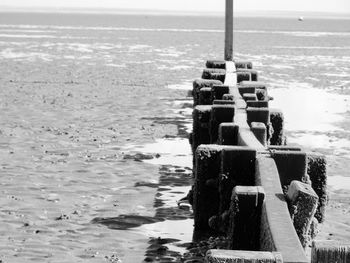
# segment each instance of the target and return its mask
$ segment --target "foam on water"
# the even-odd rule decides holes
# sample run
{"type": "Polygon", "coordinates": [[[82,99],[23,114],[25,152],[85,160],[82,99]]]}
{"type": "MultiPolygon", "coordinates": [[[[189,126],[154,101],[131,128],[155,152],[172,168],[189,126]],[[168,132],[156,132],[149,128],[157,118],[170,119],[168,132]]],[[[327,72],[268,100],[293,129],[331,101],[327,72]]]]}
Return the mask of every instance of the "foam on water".
{"type": "Polygon", "coordinates": [[[185,65],[183,66],[174,66],[168,69],[171,70],[183,70],[190,69],[193,67],[185,65]]]}
{"type": "Polygon", "coordinates": [[[286,129],[290,131],[309,131],[326,132],[338,130],[343,130],[335,124],[344,120],[344,118],[341,114],[350,110],[350,96],[346,95],[341,95],[330,93],[324,90],[308,87],[308,84],[304,83],[293,83],[289,82],[284,84],[290,87],[284,88],[279,88],[271,89],[270,93],[275,99],[270,103],[271,107],[284,109],[285,121],[286,129]]]}
{"type": "Polygon", "coordinates": [[[167,88],[177,90],[192,90],[192,82],[183,82],[185,83],[177,84],[173,84],[167,85],[167,88]]]}
{"type": "Polygon", "coordinates": [[[143,145],[139,146],[134,146],[130,145],[125,148],[134,151],[139,151],[145,153],[160,154],[160,157],[147,160],[143,160],[144,162],[157,165],[171,165],[187,167],[192,167],[191,148],[188,139],[178,138],[171,139],[158,139],[153,143],[143,145]]]}
{"type": "MultiPolygon", "coordinates": [[[[193,219],[188,219],[184,220],[169,220],[152,224],[143,225],[134,229],[141,232],[146,233],[148,236],[153,237],[161,236],[163,238],[172,238],[181,240],[185,242],[191,242],[193,233],[193,219]]],[[[184,252],[181,249],[180,252],[184,252]]]]}
{"type": "Polygon", "coordinates": [[[275,46],[272,48],[281,49],[310,49],[315,50],[313,49],[328,50],[349,50],[350,48],[350,46],[345,46],[340,47],[332,46],[275,46]]]}
{"type": "MultiPolygon", "coordinates": [[[[323,75],[337,78],[339,77],[340,78],[349,78],[349,74],[347,72],[343,71],[344,72],[334,73],[326,73],[323,75]]],[[[350,50],[350,47],[349,48],[350,50]]]]}
{"type": "Polygon", "coordinates": [[[58,31],[52,30],[42,30],[26,29],[15,29],[11,28],[13,29],[0,29],[0,32],[4,32],[17,33],[55,33],[58,31]]]}
{"type": "Polygon", "coordinates": [[[159,198],[161,199],[162,203],[162,207],[172,207],[177,206],[177,203],[176,202],[182,198],[187,194],[191,187],[189,186],[173,186],[169,187],[163,186],[162,188],[162,192],[160,192],[159,198]]]}
{"type": "Polygon", "coordinates": [[[350,140],[345,138],[339,138],[339,136],[333,136],[327,132],[327,133],[322,134],[306,133],[294,133],[296,134],[291,133],[288,137],[288,142],[291,143],[296,143],[303,146],[304,147],[312,148],[313,149],[320,148],[337,150],[341,149],[345,149],[350,150],[350,140]]]}
{"type": "Polygon", "coordinates": [[[106,66],[114,67],[119,68],[125,68],[128,67],[124,64],[119,64],[107,63],[106,66]]]}
{"type": "Polygon", "coordinates": [[[52,61],[55,57],[52,55],[47,53],[37,52],[18,52],[11,50],[13,49],[7,48],[9,49],[2,50],[0,53],[0,57],[7,59],[23,59],[32,60],[37,58],[46,61],[52,61]]]}
{"type": "Polygon", "coordinates": [[[270,65],[270,67],[278,69],[289,69],[291,70],[295,68],[296,67],[288,65],[280,64],[273,64],[275,65],[270,65]]]}
{"type": "Polygon", "coordinates": [[[147,45],[135,44],[137,45],[133,45],[129,46],[129,49],[132,50],[140,50],[149,49],[153,47],[148,45],[147,45]]]}
{"type": "Polygon", "coordinates": [[[350,177],[338,176],[329,176],[327,179],[327,183],[332,189],[333,190],[346,190],[350,191],[350,177]]]}
{"type": "Polygon", "coordinates": [[[0,34],[0,38],[34,38],[38,39],[47,38],[59,38],[53,35],[36,35],[20,34],[0,34]]]}
{"type": "Polygon", "coordinates": [[[196,29],[174,28],[154,28],[132,27],[113,27],[91,26],[65,26],[43,25],[21,25],[1,24],[0,28],[9,28],[32,29],[46,29],[69,30],[86,30],[109,31],[119,31],[154,32],[179,32],[190,33],[194,32],[205,33],[223,33],[223,30],[209,29],[196,29]]]}
{"type": "Polygon", "coordinates": [[[317,37],[338,36],[350,36],[350,33],[345,31],[343,32],[321,32],[301,31],[283,31],[273,30],[275,31],[269,30],[235,30],[235,32],[239,33],[258,34],[279,34],[292,36],[303,37],[317,37]]]}

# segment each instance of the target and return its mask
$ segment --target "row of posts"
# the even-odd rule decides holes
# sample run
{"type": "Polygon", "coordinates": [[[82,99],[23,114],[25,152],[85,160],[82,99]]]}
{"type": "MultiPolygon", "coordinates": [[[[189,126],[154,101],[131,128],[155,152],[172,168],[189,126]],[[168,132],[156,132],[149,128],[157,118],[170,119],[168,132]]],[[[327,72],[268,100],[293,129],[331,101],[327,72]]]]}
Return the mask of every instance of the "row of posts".
{"type": "MultiPolygon", "coordinates": [[[[304,152],[301,148],[287,146],[286,138],[283,131],[284,119],[281,111],[269,108],[269,96],[266,84],[258,82],[258,74],[249,62],[208,61],[201,77],[193,82],[193,132],[190,137],[193,154],[194,183],[193,188],[193,203],[195,231],[224,234],[229,240],[227,250],[211,250],[207,252],[206,262],[308,262],[304,250],[316,236],[318,224],[324,221],[326,205],[328,201],[326,179],[326,161],[323,156],[304,152]]],[[[323,242],[313,242],[312,255],[312,263],[335,262],[350,262],[350,246],[332,246],[323,242]]]]}

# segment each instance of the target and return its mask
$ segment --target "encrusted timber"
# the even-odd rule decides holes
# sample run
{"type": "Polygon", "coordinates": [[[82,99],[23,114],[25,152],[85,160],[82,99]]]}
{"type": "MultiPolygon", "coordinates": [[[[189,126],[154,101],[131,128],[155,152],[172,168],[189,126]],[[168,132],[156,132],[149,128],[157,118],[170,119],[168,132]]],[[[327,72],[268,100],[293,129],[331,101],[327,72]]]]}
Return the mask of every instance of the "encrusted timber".
{"type": "Polygon", "coordinates": [[[290,183],[286,197],[289,203],[290,212],[295,229],[298,235],[299,239],[301,243],[304,248],[308,245],[312,238],[310,234],[310,229],[315,222],[317,221],[314,217],[317,207],[319,198],[315,192],[309,184],[304,183],[300,181],[295,180],[290,183]]]}
{"type": "MultiPolygon", "coordinates": [[[[255,150],[245,146],[234,146],[211,144],[202,144],[196,149],[194,167],[194,193],[193,204],[195,227],[195,231],[206,231],[210,230],[209,223],[209,219],[214,216],[220,216],[229,210],[232,192],[233,188],[238,185],[247,186],[253,186],[255,180],[254,175],[256,154],[255,150]]],[[[213,220],[212,224],[217,224],[213,220]]]]}
{"type": "MultiPolygon", "coordinates": [[[[202,79],[206,79],[219,80],[223,82],[225,82],[226,76],[226,69],[216,68],[206,68],[205,70],[204,68],[202,75],[202,79]]],[[[245,81],[257,81],[258,79],[258,72],[255,70],[251,69],[247,69],[241,68],[243,69],[237,69],[236,71],[236,75],[237,83],[239,83],[245,81]]]]}
{"type": "MultiPolygon", "coordinates": [[[[206,63],[206,67],[209,68],[213,68],[226,69],[226,61],[224,60],[208,60],[206,63]]],[[[253,69],[253,65],[251,62],[247,61],[233,61],[235,65],[236,68],[245,69],[253,69]]]]}
{"type": "MultiPolygon", "coordinates": [[[[266,154],[261,153],[255,157],[255,183],[262,186],[265,192],[265,200],[261,208],[260,232],[259,238],[257,246],[253,246],[254,250],[271,251],[277,251],[281,253],[285,262],[295,263],[308,262],[298,238],[289,215],[288,207],[279,182],[279,176],[277,168],[273,159],[266,154]]],[[[236,146],[211,145],[202,145],[198,147],[196,156],[197,162],[195,169],[201,176],[195,179],[194,213],[195,217],[195,227],[202,230],[208,227],[208,220],[214,215],[220,214],[227,207],[222,207],[221,201],[228,198],[221,195],[219,190],[220,186],[219,176],[222,170],[223,160],[224,153],[245,149],[250,150],[246,147],[236,146]]],[[[251,185],[251,179],[236,177],[234,172],[229,177],[234,180],[238,180],[237,184],[242,185],[246,184],[251,185]]],[[[239,226],[233,236],[240,234],[239,230],[242,225],[237,225],[239,226]]],[[[242,246],[242,240],[238,240],[238,246],[242,246]]],[[[223,191],[224,195],[230,191],[223,191]]],[[[232,188],[234,183],[230,183],[232,188]]]]}
{"type": "Polygon", "coordinates": [[[280,176],[275,161],[266,150],[265,146],[261,144],[251,131],[250,127],[247,122],[247,118],[246,103],[241,96],[237,88],[233,87],[229,90],[235,99],[235,104],[236,108],[234,120],[238,127],[237,144],[243,146],[247,146],[256,150],[262,153],[257,155],[256,160],[255,172],[256,180],[255,184],[262,186],[265,192],[265,201],[262,208],[260,243],[260,250],[271,251],[277,251],[281,253],[283,258],[283,262],[290,263],[297,263],[308,262],[303,249],[300,243],[289,214],[287,203],[284,197],[280,181],[280,176]]]}
{"type": "Polygon", "coordinates": [[[223,85],[223,82],[219,80],[207,79],[195,79],[193,83],[193,88],[192,92],[193,98],[193,105],[195,106],[200,104],[199,101],[200,92],[202,88],[210,88],[214,86],[215,85],[223,85]]]}
{"type": "Polygon", "coordinates": [[[207,252],[205,263],[283,263],[282,255],[277,252],[246,251],[238,250],[220,250],[214,249],[207,252]]]}
{"type": "MultiPolygon", "coordinates": [[[[265,83],[251,80],[257,80],[257,74],[255,78],[250,77],[247,79],[240,80],[240,74],[246,74],[248,69],[236,69],[233,62],[231,66],[227,66],[223,61],[208,61],[206,66],[212,66],[203,71],[202,79],[194,82],[193,90],[194,106],[199,105],[217,105],[230,104],[235,105],[236,109],[241,107],[237,104],[237,99],[241,99],[243,95],[245,99],[239,104],[244,102],[244,108],[246,108],[248,122],[263,122],[266,127],[266,143],[262,144],[281,145],[285,143],[283,131],[284,120],[282,112],[277,110],[272,110],[268,108],[268,102],[270,98],[267,94],[267,88],[265,83]],[[240,83],[237,85],[239,93],[235,94],[232,94],[228,86],[233,84],[231,83],[240,83]],[[222,75],[219,79],[216,77],[211,77],[213,73],[215,76],[222,75]],[[240,98],[236,98],[238,94],[240,98]]],[[[256,127],[253,129],[259,138],[264,138],[260,127],[256,127]]]]}
{"type": "Polygon", "coordinates": [[[253,64],[248,61],[238,61],[230,62],[229,65],[226,61],[216,60],[208,60],[206,63],[206,69],[203,70],[202,79],[208,79],[219,80],[223,82],[227,82],[226,78],[227,76],[226,71],[228,70],[228,66],[231,67],[233,66],[235,70],[235,82],[239,83],[245,81],[258,81],[258,72],[253,69],[253,64]]]}
{"type": "Polygon", "coordinates": [[[328,263],[333,262],[342,263],[346,263],[350,262],[350,243],[348,242],[347,244],[343,243],[336,242],[331,240],[326,240],[322,241],[314,241],[312,246],[311,257],[311,263],[328,263]]]}
{"type": "MultiPolygon", "coordinates": [[[[217,143],[218,137],[215,116],[220,116],[217,114],[213,114],[214,120],[210,120],[210,116],[209,112],[212,108],[204,107],[195,107],[199,105],[214,105],[214,110],[216,110],[216,105],[230,105],[231,108],[236,108],[247,113],[246,118],[251,125],[253,123],[252,132],[259,138],[260,142],[264,145],[270,144],[277,145],[283,144],[284,140],[283,129],[283,114],[279,111],[275,111],[268,108],[268,100],[266,84],[255,81],[242,81],[238,86],[238,93],[231,90],[229,84],[238,83],[239,73],[232,62],[230,67],[223,61],[208,61],[206,66],[212,66],[203,71],[203,79],[194,80],[193,87],[194,112],[193,115],[194,123],[193,134],[191,134],[190,142],[191,142],[193,153],[198,146],[203,143],[217,143]],[[211,73],[220,74],[224,74],[226,77],[220,80],[210,78],[211,73]],[[207,134],[195,134],[198,130],[207,131],[207,134]],[[261,122],[265,125],[266,130],[259,124],[252,122],[261,122]],[[255,96],[255,100],[249,99],[249,95],[255,96]],[[242,95],[246,95],[246,101],[242,100],[242,95]],[[199,140],[199,137],[210,139],[199,140]],[[257,91],[260,92],[258,97],[257,91]]],[[[243,68],[251,68],[251,63],[245,62],[248,66],[243,68]]],[[[231,123],[232,120],[225,119],[231,123]]]]}
{"type": "MultiPolygon", "coordinates": [[[[224,158],[232,160],[232,155],[239,156],[234,152],[245,150],[248,155],[252,150],[247,147],[241,146],[229,146],[209,144],[199,146],[196,153],[196,164],[195,169],[196,173],[195,182],[194,211],[196,228],[203,229],[208,228],[208,222],[209,218],[222,212],[226,209],[225,204],[219,203],[223,200],[227,200],[227,197],[222,196],[219,191],[220,184],[219,178],[222,171],[230,171],[227,176],[232,180],[237,180],[237,185],[261,185],[265,191],[265,201],[262,208],[262,215],[260,228],[261,232],[259,239],[259,249],[267,251],[279,251],[283,256],[285,262],[307,262],[303,249],[299,241],[290,218],[288,209],[279,180],[279,174],[274,160],[264,151],[253,158],[254,156],[248,158],[239,159],[239,163],[246,165],[242,160],[250,160],[254,159],[255,169],[255,178],[239,178],[242,177],[231,170],[235,167],[222,167],[226,164],[224,158]],[[208,203],[212,204],[209,207],[208,203]]],[[[255,136],[251,136],[252,140],[254,140],[255,136]]],[[[229,190],[223,192],[228,194],[229,190]]],[[[233,188],[234,184],[229,184],[233,188]]]]}
{"type": "Polygon", "coordinates": [[[192,150],[193,154],[194,154],[198,146],[202,144],[216,143],[219,139],[219,127],[221,123],[232,123],[234,118],[235,113],[235,109],[234,105],[226,104],[216,104],[214,105],[198,105],[194,108],[192,116],[193,118],[193,130],[191,136],[191,142],[192,150]]]}
{"type": "MultiPolygon", "coordinates": [[[[299,149],[291,149],[291,147],[273,148],[266,149],[266,145],[263,144],[252,128],[248,123],[252,124],[260,129],[261,125],[254,125],[254,123],[263,123],[266,127],[271,119],[271,112],[267,110],[268,100],[257,101],[244,100],[240,94],[243,89],[239,90],[236,85],[229,85],[237,80],[237,71],[232,70],[232,62],[230,67],[225,66],[225,73],[224,84],[230,87],[229,93],[222,96],[223,99],[229,99],[231,105],[235,105],[234,116],[234,122],[222,123],[219,125],[218,140],[211,140],[209,125],[207,125],[208,134],[206,143],[215,143],[249,147],[257,150],[256,165],[256,185],[260,185],[265,189],[266,195],[261,214],[261,233],[259,239],[259,245],[261,250],[274,251],[280,251],[284,258],[284,262],[307,262],[303,249],[300,243],[289,214],[288,207],[281,187],[281,183],[290,182],[294,178],[282,175],[280,161],[279,157],[286,154],[277,151],[299,151],[299,149]],[[247,110],[247,105],[253,108],[263,108],[258,110],[247,110]],[[270,155],[273,150],[274,154],[270,155]]],[[[222,171],[220,166],[222,155],[219,149],[216,154],[209,155],[216,158],[216,173],[210,173],[213,177],[206,180],[206,186],[210,186],[216,189],[212,193],[212,197],[203,202],[203,208],[208,207],[208,203],[215,203],[213,210],[203,218],[197,213],[197,217],[201,218],[203,227],[208,227],[208,219],[213,215],[222,213],[226,205],[221,204],[221,200],[228,200],[221,196],[218,190],[220,185],[218,179],[222,171]]],[[[273,116],[277,116],[280,132],[277,133],[280,138],[283,131],[283,115],[279,112],[273,116]]],[[[304,165],[300,165],[300,173],[296,173],[298,177],[297,180],[303,180],[306,169],[304,165]]],[[[260,89],[259,83],[243,82],[239,85],[250,85],[257,84],[260,89]]],[[[218,101],[214,104],[219,104],[226,105],[227,103],[218,101]]],[[[291,158],[294,162],[298,163],[298,158],[291,158]]],[[[299,156],[299,153],[287,153],[289,154],[299,156]]],[[[194,208],[195,212],[195,222],[196,220],[196,208],[194,208]]],[[[215,145],[219,148],[226,147],[215,145]]],[[[232,183],[230,187],[235,187],[232,183]]],[[[210,147],[214,145],[206,145],[210,147]]]]}

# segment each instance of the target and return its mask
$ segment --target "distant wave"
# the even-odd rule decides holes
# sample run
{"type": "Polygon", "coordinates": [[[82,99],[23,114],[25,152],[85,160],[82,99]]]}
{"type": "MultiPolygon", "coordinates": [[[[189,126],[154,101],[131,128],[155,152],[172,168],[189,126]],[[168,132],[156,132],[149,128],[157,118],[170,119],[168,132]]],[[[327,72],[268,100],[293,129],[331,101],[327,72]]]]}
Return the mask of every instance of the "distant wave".
{"type": "Polygon", "coordinates": [[[25,38],[40,39],[44,38],[48,39],[90,39],[91,37],[82,37],[64,36],[46,35],[42,34],[35,34],[37,35],[31,34],[1,34],[0,32],[0,38],[25,38]]]}
{"type": "Polygon", "coordinates": [[[12,29],[6,28],[2,28],[4,29],[0,29],[0,32],[11,33],[55,33],[58,31],[50,30],[43,30],[27,29],[18,29],[10,28],[12,29]]]}
{"type": "Polygon", "coordinates": [[[0,25],[0,28],[8,28],[31,29],[48,29],[53,30],[51,29],[66,30],[89,30],[112,31],[134,31],[157,32],[194,32],[215,33],[221,33],[225,32],[223,30],[209,29],[193,29],[171,28],[149,28],[115,27],[102,27],[80,26],[64,26],[42,25],[13,25],[3,24],[5,25],[0,25]]]}
{"type": "Polygon", "coordinates": [[[273,48],[284,49],[325,49],[325,50],[329,49],[334,50],[332,49],[343,50],[350,50],[350,46],[340,47],[328,46],[330,47],[322,46],[273,46],[273,48]]]}
{"type": "Polygon", "coordinates": [[[7,38],[57,38],[56,36],[50,35],[35,35],[19,34],[0,34],[0,37],[7,38]]]}
{"type": "Polygon", "coordinates": [[[15,52],[11,49],[5,49],[0,52],[0,56],[1,58],[12,59],[26,59],[33,60],[33,58],[39,58],[46,61],[51,61],[54,57],[54,56],[47,53],[41,52],[15,52]]]}
{"type": "MultiPolygon", "coordinates": [[[[47,25],[20,25],[4,24],[0,26],[0,28],[15,28],[16,30],[21,29],[27,29],[56,30],[88,30],[111,31],[127,31],[150,32],[178,32],[191,33],[195,32],[204,33],[223,33],[225,30],[217,29],[204,29],[196,28],[192,29],[178,28],[150,28],[128,27],[107,27],[97,26],[99,27],[91,26],[69,26],[47,25]]],[[[300,37],[312,37],[335,36],[350,36],[350,32],[323,32],[301,31],[280,31],[258,30],[234,30],[238,33],[259,34],[281,34],[300,37]]]]}
{"type": "Polygon", "coordinates": [[[314,37],[333,36],[350,36],[350,32],[327,32],[299,31],[278,31],[258,30],[238,30],[234,32],[243,33],[247,33],[274,34],[281,34],[293,36],[302,37],[314,37]]]}

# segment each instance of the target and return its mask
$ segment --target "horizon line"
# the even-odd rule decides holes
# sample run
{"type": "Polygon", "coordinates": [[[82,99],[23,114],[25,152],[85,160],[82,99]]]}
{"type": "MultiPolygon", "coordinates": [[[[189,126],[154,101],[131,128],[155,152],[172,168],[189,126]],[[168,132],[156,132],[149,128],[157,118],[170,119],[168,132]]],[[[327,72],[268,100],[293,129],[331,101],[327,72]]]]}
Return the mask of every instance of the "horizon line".
{"type": "MultiPolygon", "coordinates": [[[[212,11],[202,11],[194,12],[196,11],[176,10],[154,9],[143,9],[121,8],[96,8],[90,7],[86,8],[82,7],[50,7],[46,6],[40,7],[24,7],[4,6],[0,5],[0,13],[54,13],[99,14],[144,15],[157,15],[162,16],[162,15],[185,16],[216,16],[223,17],[226,12],[212,11]]],[[[308,11],[286,10],[242,10],[234,12],[238,16],[277,17],[285,17],[287,18],[299,16],[306,16],[318,18],[337,18],[350,19],[350,12],[332,12],[308,11]]]]}

